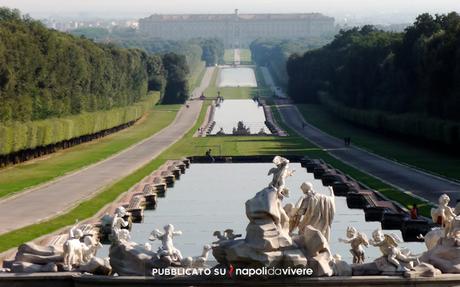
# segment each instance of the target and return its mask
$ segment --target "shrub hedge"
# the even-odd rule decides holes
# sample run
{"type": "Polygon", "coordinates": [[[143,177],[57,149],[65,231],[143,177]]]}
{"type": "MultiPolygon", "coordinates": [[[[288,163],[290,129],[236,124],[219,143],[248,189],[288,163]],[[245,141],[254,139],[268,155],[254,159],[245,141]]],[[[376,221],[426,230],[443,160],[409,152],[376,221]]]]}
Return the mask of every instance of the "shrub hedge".
{"type": "Polygon", "coordinates": [[[131,106],[116,108],[106,111],[100,111],[89,113],[84,113],[72,116],[35,121],[23,122],[15,122],[0,124],[0,155],[5,155],[22,150],[45,146],[78,137],[92,134],[118,126],[138,119],[156,102],[155,97],[150,96],[146,99],[131,106]]]}
{"type": "Polygon", "coordinates": [[[453,146],[460,143],[460,124],[452,121],[431,118],[418,114],[389,114],[385,112],[373,110],[365,110],[346,107],[333,99],[325,93],[320,93],[319,98],[320,102],[336,115],[354,123],[370,128],[383,131],[397,133],[405,136],[409,136],[453,146]]]}

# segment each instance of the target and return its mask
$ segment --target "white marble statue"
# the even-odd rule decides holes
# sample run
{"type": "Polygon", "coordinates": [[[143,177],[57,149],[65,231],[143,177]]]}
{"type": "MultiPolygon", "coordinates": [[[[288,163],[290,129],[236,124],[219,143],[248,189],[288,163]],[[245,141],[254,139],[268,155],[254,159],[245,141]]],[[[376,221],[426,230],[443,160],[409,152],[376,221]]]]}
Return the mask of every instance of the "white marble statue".
{"type": "Polygon", "coordinates": [[[116,209],[115,214],[113,218],[112,225],[112,234],[113,238],[116,238],[119,231],[128,226],[129,224],[129,222],[123,218],[128,214],[124,207],[121,206],[116,209]]]}
{"type": "Polygon", "coordinates": [[[460,215],[460,201],[458,198],[457,201],[456,205],[454,209],[454,212],[457,216],[460,215]]]}
{"type": "Polygon", "coordinates": [[[156,229],[151,233],[149,240],[153,241],[157,239],[161,240],[162,244],[158,249],[158,258],[165,257],[169,257],[172,262],[180,262],[183,258],[181,252],[175,248],[173,242],[173,238],[176,236],[182,235],[182,231],[175,231],[173,224],[169,224],[164,227],[164,233],[156,229]]]}
{"type": "Polygon", "coordinates": [[[299,199],[295,207],[295,216],[291,221],[289,229],[291,233],[298,227],[299,229],[299,234],[302,234],[306,226],[310,225],[320,231],[328,241],[330,238],[330,229],[335,213],[335,198],[334,193],[331,187],[329,187],[330,195],[326,195],[317,193],[313,190],[313,185],[309,182],[304,182],[300,187],[304,195],[299,199]]]}
{"type": "Polygon", "coordinates": [[[145,244],[144,242],[144,246],[145,250],[150,251],[152,251],[152,245],[150,243],[146,242],[145,244]]]}
{"type": "Polygon", "coordinates": [[[69,271],[73,269],[76,266],[80,266],[83,262],[83,252],[82,243],[80,239],[83,235],[82,230],[78,228],[78,219],[75,224],[69,231],[69,236],[68,240],[64,243],[63,248],[64,265],[65,269],[69,271]]]}
{"type": "Polygon", "coordinates": [[[69,231],[69,236],[68,240],[64,243],[63,248],[64,268],[69,271],[74,269],[74,267],[78,267],[89,263],[96,255],[98,249],[102,247],[100,243],[96,238],[91,235],[84,235],[82,231],[78,226],[78,219],[75,224],[69,231]]]}
{"type": "Polygon", "coordinates": [[[282,246],[288,246],[292,244],[292,239],[289,233],[289,224],[290,218],[286,213],[282,205],[282,201],[288,194],[288,189],[283,189],[284,192],[279,192],[274,186],[269,186],[260,191],[252,198],[246,201],[246,214],[250,222],[247,228],[247,232],[245,240],[250,246],[256,246],[262,250],[276,249],[282,246]]]}
{"type": "Polygon", "coordinates": [[[277,166],[275,167],[270,169],[268,173],[268,175],[274,174],[272,180],[269,185],[275,188],[281,193],[286,194],[284,195],[288,194],[288,190],[285,186],[286,178],[293,175],[295,171],[296,170],[289,170],[289,160],[283,157],[279,156],[275,156],[273,160],[273,163],[277,166]]]}
{"type": "Polygon", "coordinates": [[[101,247],[102,249],[102,244],[93,236],[85,236],[83,241],[82,250],[83,260],[82,258],[83,263],[87,263],[91,261],[92,258],[96,256],[97,252],[101,247]]]}
{"type": "Polygon", "coordinates": [[[226,231],[223,235],[220,231],[213,234],[220,239],[213,243],[213,257],[224,266],[230,265],[240,268],[255,266],[260,266],[280,268],[303,268],[308,267],[312,268],[314,276],[351,276],[352,272],[351,266],[339,258],[334,258],[331,253],[327,237],[329,237],[330,228],[335,211],[335,202],[334,195],[331,189],[331,195],[321,195],[314,192],[310,183],[304,183],[301,187],[304,194],[298,204],[298,208],[288,203],[283,207],[282,200],[289,195],[289,190],[286,186],[286,179],[294,172],[289,170],[289,161],[277,155],[272,162],[277,166],[269,170],[269,175],[273,175],[273,179],[268,186],[257,192],[253,197],[246,201],[245,206],[246,215],[249,220],[244,238],[238,240],[232,232],[226,231]],[[290,222],[297,217],[297,224],[294,228],[300,227],[300,233],[295,235],[290,234],[290,222]],[[234,237],[234,240],[228,240],[234,237]]]}
{"type": "MultiPolygon", "coordinates": [[[[450,232],[449,237],[455,239],[458,243],[460,240],[460,216],[456,216],[451,222],[450,225],[450,232]]],[[[460,245],[459,243],[458,245],[460,245]]]]}
{"type": "Polygon", "coordinates": [[[441,226],[431,229],[427,234],[418,236],[419,239],[423,239],[428,250],[431,250],[435,248],[441,243],[441,239],[446,238],[460,239],[460,217],[456,215],[453,208],[448,206],[450,199],[448,195],[444,194],[439,197],[438,202],[439,204],[437,208],[431,208],[431,215],[433,222],[441,226]]]}
{"type": "Polygon", "coordinates": [[[290,219],[282,205],[282,201],[285,197],[289,197],[289,190],[286,188],[284,188],[280,191],[273,187],[272,192],[267,192],[268,197],[273,199],[270,204],[274,205],[273,206],[273,211],[277,216],[274,217],[274,221],[277,226],[280,233],[284,233],[289,238],[289,225],[290,219]],[[274,195],[270,197],[270,194],[274,195]]]}
{"type": "Polygon", "coordinates": [[[346,233],[347,239],[344,239],[340,238],[339,241],[345,243],[350,244],[351,246],[350,252],[353,256],[353,263],[357,264],[361,264],[365,262],[365,258],[364,245],[366,248],[369,244],[368,238],[367,238],[366,234],[357,231],[356,228],[352,227],[348,227],[346,233]]]}
{"type": "Polygon", "coordinates": [[[199,256],[191,257],[187,257],[183,259],[182,264],[183,267],[192,268],[202,268],[206,267],[206,261],[208,260],[209,254],[212,249],[211,245],[207,244],[203,246],[202,254],[199,256]]]}
{"type": "Polygon", "coordinates": [[[408,263],[410,267],[413,267],[413,263],[418,261],[417,257],[411,256],[409,252],[402,252],[398,247],[398,243],[401,243],[402,241],[397,235],[393,234],[384,234],[381,229],[376,229],[372,234],[372,240],[368,241],[372,245],[379,248],[383,256],[385,256],[388,262],[398,269],[396,271],[408,271],[409,269],[403,264],[400,262],[408,263]]]}
{"type": "Polygon", "coordinates": [[[78,229],[79,225],[78,223],[79,221],[78,218],[75,222],[75,225],[70,229],[68,235],[70,240],[71,239],[79,239],[83,237],[83,232],[79,227],[78,229]]]}
{"type": "Polygon", "coordinates": [[[444,233],[445,237],[449,237],[451,235],[452,227],[452,223],[456,215],[454,212],[453,208],[449,207],[448,205],[450,201],[450,197],[446,194],[444,194],[439,197],[438,204],[439,202],[439,206],[436,208],[431,209],[431,215],[433,222],[439,224],[443,229],[444,227],[444,233]]]}
{"type": "Polygon", "coordinates": [[[129,230],[125,229],[118,229],[115,233],[115,238],[114,236],[115,241],[121,242],[124,243],[131,243],[131,238],[129,230]]]}
{"type": "Polygon", "coordinates": [[[160,265],[157,265],[160,261],[156,253],[152,251],[151,243],[139,244],[131,240],[130,230],[126,229],[121,229],[116,232],[116,236],[112,239],[109,251],[110,263],[114,272],[120,276],[130,276],[134,275],[143,276],[150,276],[152,273],[152,268],[157,267],[164,267],[169,266],[169,262],[161,261],[160,265]]]}

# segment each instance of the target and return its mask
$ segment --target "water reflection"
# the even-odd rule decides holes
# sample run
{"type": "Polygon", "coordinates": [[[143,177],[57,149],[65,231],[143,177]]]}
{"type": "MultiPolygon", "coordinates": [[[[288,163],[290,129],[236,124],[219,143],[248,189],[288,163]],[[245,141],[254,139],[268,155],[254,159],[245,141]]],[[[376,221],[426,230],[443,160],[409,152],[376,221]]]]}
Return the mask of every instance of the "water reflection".
{"type": "MultiPolygon", "coordinates": [[[[186,174],[171,188],[167,192],[166,197],[161,199],[156,210],[146,210],[144,224],[133,224],[132,235],[133,241],[142,244],[147,241],[150,232],[155,228],[161,229],[165,225],[170,223],[175,225],[176,229],[183,231],[183,235],[175,238],[175,246],[181,251],[184,256],[196,256],[201,254],[203,245],[216,240],[212,235],[215,230],[234,229],[235,233],[242,233],[244,237],[248,220],[245,214],[245,201],[253,196],[267,185],[271,178],[267,176],[267,170],[273,166],[269,163],[234,164],[193,164],[186,174]]],[[[339,237],[344,238],[347,226],[352,225],[370,237],[373,230],[381,226],[379,222],[364,222],[364,212],[360,210],[354,210],[347,208],[345,197],[336,197],[336,212],[332,227],[331,241],[330,243],[332,252],[341,254],[344,260],[351,263],[352,257],[349,252],[349,245],[337,242],[339,237]]],[[[284,203],[290,202],[295,203],[301,195],[300,186],[302,182],[307,180],[312,182],[316,191],[327,194],[326,188],[317,180],[297,163],[290,164],[297,172],[287,180],[287,186],[290,190],[290,198],[285,199],[284,203]]],[[[404,247],[407,247],[415,253],[422,253],[425,249],[424,244],[416,242],[400,244],[404,247]]],[[[366,251],[366,262],[381,255],[377,247],[368,247],[366,251]]],[[[161,243],[152,241],[152,245],[155,251],[161,243]]],[[[100,254],[107,255],[108,246],[104,246],[104,250],[100,254]]],[[[384,232],[393,232],[402,237],[400,230],[384,232]]]]}
{"type": "Polygon", "coordinates": [[[265,124],[265,115],[262,107],[258,106],[258,104],[252,100],[225,100],[216,108],[214,118],[216,124],[210,134],[217,134],[222,127],[225,134],[232,134],[232,130],[237,126],[238,121],[243,121],[245,126],[249,127],[251,134],[257,134],[262,128],[265,133],[270,134],[270,132],[265,124]]]}
{"type": "Polygon", "coordinates": [[[218,87],[257,87],[257,83],[254,71],[252,68],[245,68],[242,67],[238,68],[221,68],[220,71],[218,81],[218,87]]]}

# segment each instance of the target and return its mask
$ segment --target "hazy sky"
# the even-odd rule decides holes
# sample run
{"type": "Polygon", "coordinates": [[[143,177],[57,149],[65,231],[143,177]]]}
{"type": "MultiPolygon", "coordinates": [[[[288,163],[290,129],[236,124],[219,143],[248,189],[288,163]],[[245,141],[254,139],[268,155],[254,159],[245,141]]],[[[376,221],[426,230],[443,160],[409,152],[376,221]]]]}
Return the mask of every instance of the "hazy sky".
{"type": "Polygon", "coordinates": [[[305,12],[319,12],[333,16],[344,16],[348,14],[360,18],[366,18],[375,16],[396,14],[410,16],[424,12],[439,13],[450,11],[460,11],[460,0],[329,0],[256,0],[194,0],[73,0],[69,1],[61,0],[0,0],[0,6],[5,6],[13,8],[18,8],[24,13],[28,13],[35,18],[61,15],[66,16],[97,16],[109,18],[115,16],[124,18],[145,16],[155,13],[230,13],[237,8],[243,13],[264,12],[274,13],[305,12]]]}

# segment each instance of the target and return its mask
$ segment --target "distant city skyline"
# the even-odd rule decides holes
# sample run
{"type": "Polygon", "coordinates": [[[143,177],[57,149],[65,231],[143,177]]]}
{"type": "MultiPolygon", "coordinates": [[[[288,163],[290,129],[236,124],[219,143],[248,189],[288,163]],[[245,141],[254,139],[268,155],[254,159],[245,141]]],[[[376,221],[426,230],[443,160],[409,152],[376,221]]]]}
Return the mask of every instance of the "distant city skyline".
{"type": "Polygon", "coordinates": [[[364,21],[374,23],[390,23],[412,22],[416,15],[424,12],[435,13],[444,13],[452,11],[460,12],[460,1],[456,0],[417,0],[415,5],[413,1],[389,0],[385,1],[367,0],[334,0],[330,1],[292,0],[275,1],[271,0],[217,0],[213,1],[205,0],[81,0],[68,1],[55,0],[0,0],[0,6],[20,9],[24,14],[28,14],[35,18],[61,17],[84,18],[139,18],[155,14],[220,13],[232,13],[236,8],[242,13],[276,13],[317,12],[336,17],[339,22],[349,21],[354,22],[364,21]]]}

